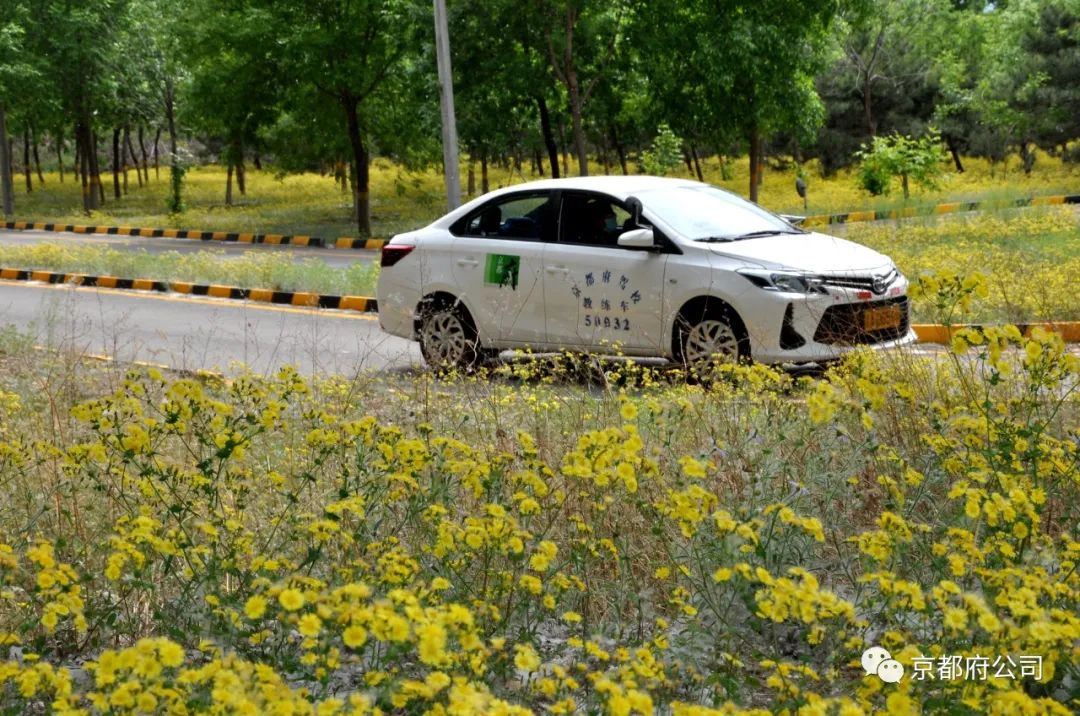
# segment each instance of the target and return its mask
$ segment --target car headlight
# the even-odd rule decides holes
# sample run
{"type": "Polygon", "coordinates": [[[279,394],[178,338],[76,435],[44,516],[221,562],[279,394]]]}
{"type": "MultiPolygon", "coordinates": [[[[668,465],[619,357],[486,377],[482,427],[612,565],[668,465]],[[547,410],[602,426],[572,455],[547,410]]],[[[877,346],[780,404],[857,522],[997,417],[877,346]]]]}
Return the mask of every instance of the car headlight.
{"type": "Polygon", "coordinates": [[[736,271],[761,289],[786,293],[817,294],[826,294],[821,277],[809,274],[794,272],[741,269],[736,271]]]}

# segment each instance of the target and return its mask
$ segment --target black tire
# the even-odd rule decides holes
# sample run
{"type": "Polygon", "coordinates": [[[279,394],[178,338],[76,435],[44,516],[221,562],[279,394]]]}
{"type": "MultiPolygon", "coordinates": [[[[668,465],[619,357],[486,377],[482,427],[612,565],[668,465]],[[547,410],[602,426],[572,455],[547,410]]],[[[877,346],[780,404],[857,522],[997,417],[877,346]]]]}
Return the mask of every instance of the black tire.
{"type": "Polygon", "coordinates": [[[419,336],[420,349],[424,359],[431,367],[440,370],[459,368],[471,370],[478,366],[486,354],[479,344],[476,331],[469,316],[459,305],[434,304],[424,308],[420,317],[419,336]]]}
{"type": "Polygon", "coordinates": [[[729,363],[743,362],[749,360],[749,347],[741,322],[728,311],[710,307],[699,315],[691,318],[682,313],[676,320],[675,327],[674,345],[677,361],[686,367],[700,370],[708,366],[729,363]]]}

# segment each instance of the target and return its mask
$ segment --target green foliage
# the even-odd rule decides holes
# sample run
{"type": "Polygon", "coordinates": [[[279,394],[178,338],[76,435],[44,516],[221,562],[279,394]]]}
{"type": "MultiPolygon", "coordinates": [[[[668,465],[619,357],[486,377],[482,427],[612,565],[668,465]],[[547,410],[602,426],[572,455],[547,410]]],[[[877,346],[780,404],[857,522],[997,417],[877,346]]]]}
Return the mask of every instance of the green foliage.
{"type": "Polygon", "coordinates": [[[900,177],[905,199],[910,197],[909,183],[913,182],[926,189],[936,189],[943,172],[942,163],[946,159],[939,134],[933,130],[918,139],[895,133],[886,137],[877,136],[869,146],[865,145],[856,154],[861,160],[858,177],[861,186],[873,196],[891,193],[893,179],[900,177]]]}
{"type": "Polygon", "coordinates": [[[640,158],[640,167],[645,174],[662,176],[679,166],[682,160],[681,149],[682,141],[671,129],[666,123],[662,123],[659,127],[650,149],[642,152],[640,158]]]}

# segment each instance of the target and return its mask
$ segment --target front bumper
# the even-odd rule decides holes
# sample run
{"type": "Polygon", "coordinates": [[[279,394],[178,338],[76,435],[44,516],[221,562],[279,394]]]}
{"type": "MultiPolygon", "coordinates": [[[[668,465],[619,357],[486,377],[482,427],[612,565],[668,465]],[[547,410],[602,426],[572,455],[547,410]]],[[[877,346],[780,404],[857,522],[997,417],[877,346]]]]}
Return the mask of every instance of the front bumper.
{"type": "Polygon", "coordinates": [[[884,295],[868,299],[857,297],[855,291],[829,289],[829,295],[805,295],[778,293],[767,295],[746,321],[750,339],[751,354],[754,360],[765,363],[801,363],[834,360],[861,346],[877,349],[895,348],[913,343],[918,339],[910,324],[910,305],[904,282],[884,295]],[[886,315],[899,318],[895,324],[877,325],[866,316],[872,314],[870,318],[886,315]]]}

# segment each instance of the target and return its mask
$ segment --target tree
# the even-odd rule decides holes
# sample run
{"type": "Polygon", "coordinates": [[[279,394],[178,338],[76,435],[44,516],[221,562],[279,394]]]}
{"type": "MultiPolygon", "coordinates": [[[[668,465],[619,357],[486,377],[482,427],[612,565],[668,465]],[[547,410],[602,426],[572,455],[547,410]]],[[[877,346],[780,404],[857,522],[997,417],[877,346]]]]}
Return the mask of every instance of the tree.
{"type": "Polygon", "coordinates": [[[1045,147],[1064,146],[1070,141],[1080,137],[1080,13],[1080,3],[1074,1],[1056,0],[1039,4],[1036,17],[1021,35],[1020,46],[1030,59],[1030,77],[1037,78],[1026,93],[1019,95],[1019,107],[1032,118],[1031,137],[1045,147]]]}
{"type": "MultiPolygon", "coordinates": [[[[418,32],[422,17],[425,29],[430,27],[430,5],[411,0],[299,0],[290,4],[269,0],[252,0],[249,11],[258,13],[257,21],[266,23],[275,48],[279,51],[281,72],[279,82],[291,92],[311,97],[306,88],[313,88],[323,99],[336,105],[344,135],[349,142],[358,232],[362,236],[370,235],[369,169],[376,118],[370,110],[383,95],[390,93],[405,71],[406,58],[419,55],[418,32]]],[[[297,108],[297,112],[323,110],[323,104],[297,108]]]]}
{"type": "Polygon", "coordinates": [[[6,216],[14,213],[14,195],[12,171],[12,159],[9,155],[9,142],[7,126],[7,100],[14,92],[20,79],[26,77],[32,70],[25,61],[24,36],[25,32],[24,25],[27,17],[26,9],[21,3],[10,0],[0,0],[0,64],[0,208],[6,216]]]}
{"type": "Polygon", "coordinates": [[[281,88],[276,80],[281,71],[269,31],[271,24],[264,11],[242,2],[208,2],[204,0],[189,5],[182,21],[184,61],[189,73],[189,80],[184,87],[185,117],[189,125],[221,143],[221,157],[227,169],[225,204],[232,205],[234,173],[241,194],[245,193],[245,148],[255,143],[260,130],[273,122],[281,88]]]}
{"type": "Polygon", "coordinates": [[[584,110],[595,89],[604,77],[608,64],[616,53],[617,45],[622,29],[625,8],[621,2],[608,3],[590,2],[586,0],[539,0],[540,18],[536,27],[542,28],[544,41],[553,74],[565,86],[570,111],[573,141],[580,176],[588,175],[587,145],[584,122],[584,110]]]}
{"type": "Polygon", "coordinates": [[[942,174],[941,165],[945,158],[940,137],[934,130],[918,139],[898,134],[874,137],[870,146],[865,145],[856,155],[861,161],[859,176],[860,184],[873,195],[890,194],[893,178],[900,177],[905,200],[910,198],[910,181],[928,189],[935,189],[942,174]]]}
{"type": "Polygon", "coordinates": [[[809,143],[822,119],[823,109],[812,79],[826,56],[828,34],[838,5],[830,0],[810,0],[793,4],[784,0],[706,0],[642,2],[635,7],[636,36],[653,51],[651,57],[668,57],[651,84],[661,97],[676,92],[687,99],[674,105],[678,110],[693,104],[696,125],[710,127],[714,137],[740,137],[748,146],[751,167],[749,193],[751,200],[757,201],[764,141],[772,133],[783,129],[809,143]]]}
{"type": "Polygon", "coordinates": [[[817,86],[826,107],[825,123],[817,138],[816,149],[826,174],[852,162],[856,148],[881,133],[922,134],[934,116],[936,86],[933,59],[940,51],[933,40],[937,27],[953,23],[953,27],[971,14],[958,19],[949,0],[887,0],[879,3],[862,3],[846,6],[836,27],[836,51],[826,70],[817,77],[817,86]]]}

